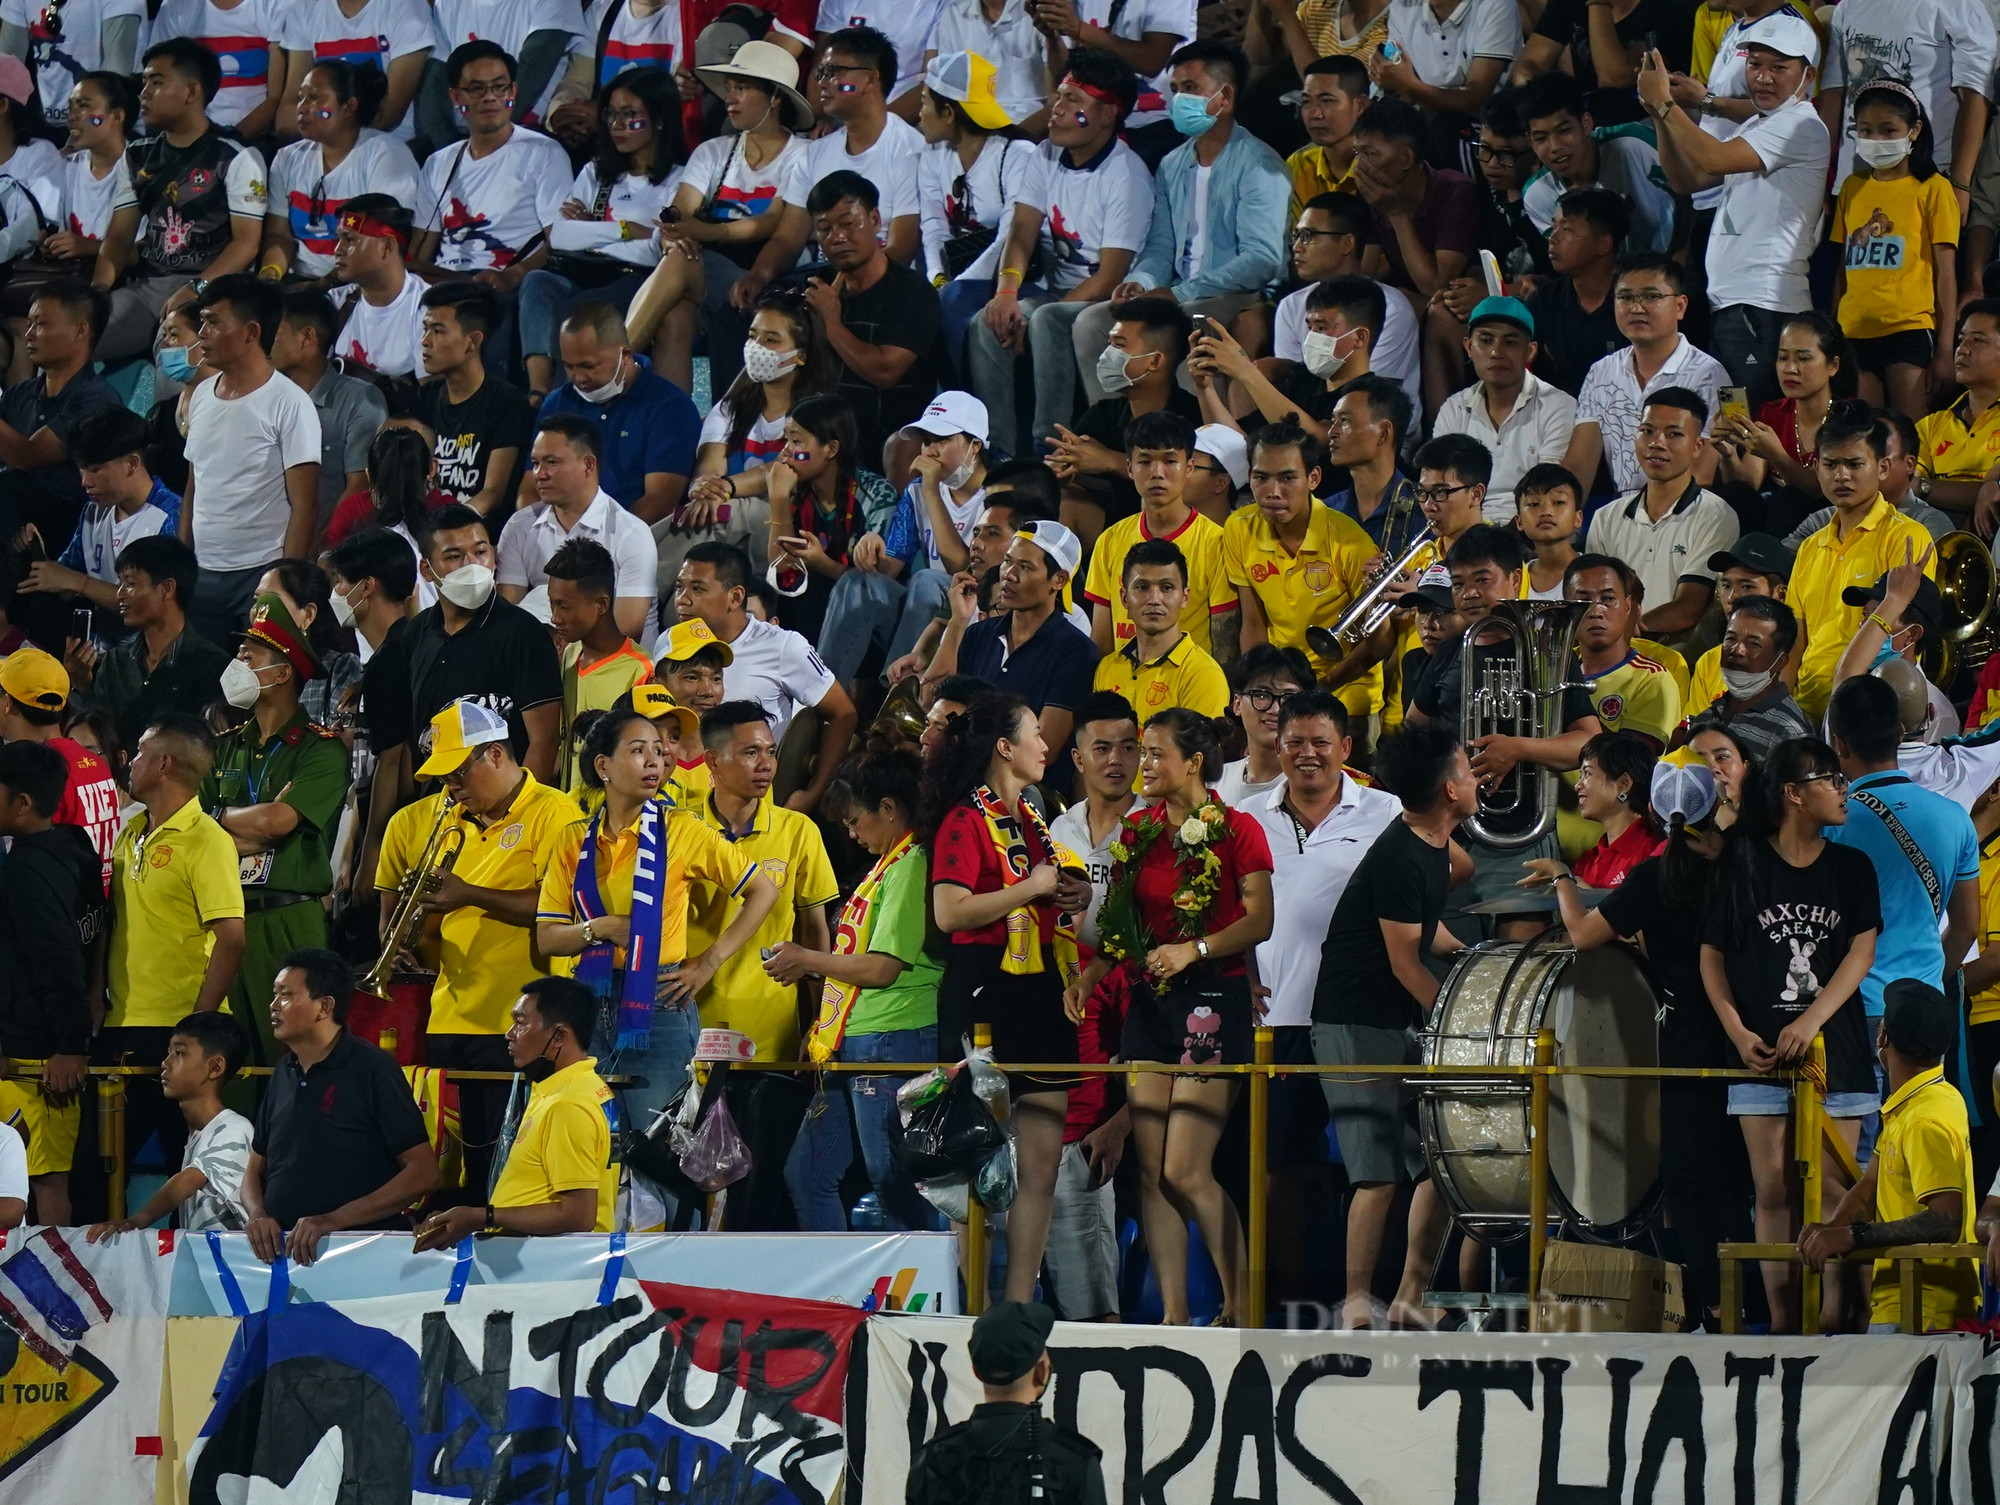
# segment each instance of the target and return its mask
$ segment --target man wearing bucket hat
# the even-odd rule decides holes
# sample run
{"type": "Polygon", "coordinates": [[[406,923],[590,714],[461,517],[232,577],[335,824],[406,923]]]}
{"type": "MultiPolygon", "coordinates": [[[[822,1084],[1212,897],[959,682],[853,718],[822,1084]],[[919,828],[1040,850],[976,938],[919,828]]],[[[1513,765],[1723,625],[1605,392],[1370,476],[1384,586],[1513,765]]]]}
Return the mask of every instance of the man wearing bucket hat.
{"type": "Polygon", "coordinates": [[[331,846],[349,785],[349,755],[337,732],[310,722],[299,705],[302,687],[322,671],[317,652],[280,595],[268,593],[257,596],[235,659],[225,666],[221,689],[232,706],[251,714],[241,727],[218,738],[213,762],[198,799],[235,842],[245,907],[245,953],[231,996],[231,1011],[248,1024],[259,1064],[272,1065],[276,1055],[267,1005],[280,958],[296,948],[326,945],[326,914],[321,901],[332,889],[331,846]]]}

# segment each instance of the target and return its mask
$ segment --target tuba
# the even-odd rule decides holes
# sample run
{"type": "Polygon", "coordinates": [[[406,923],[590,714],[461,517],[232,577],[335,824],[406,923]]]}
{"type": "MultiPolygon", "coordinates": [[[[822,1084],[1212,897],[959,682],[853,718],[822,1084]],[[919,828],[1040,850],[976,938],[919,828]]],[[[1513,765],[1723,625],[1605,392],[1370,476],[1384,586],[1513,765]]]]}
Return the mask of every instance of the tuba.
{"type": "Polygon", "coordinates": [[[383,948],[375,964],[358,982],[359,990],[386,999],[398,958],[413,942],[424,921],[423,903],[440,888],[443,877],[452,870],[463,848],[466,833],[458,818],[462,812],[456,800],[443,801],[418,863],[399,883],[399,896],[385,933],[383,948]]]}
{"type": "Polygon", "coordinates": [[[1947,691],[1962,669],[1977,668],[1991,650],[1991,617],[2000,570],[1988,545],[1971,532],[1957,531],[1945,535],[1936,542],[1936,582],[1943,604],[1943,629],[1934,641],[1927,637],[1920,650],[1921,666],[1930,682],[1947,691]]]}
{"type": "MultiPolygon", "coordinates": [[[[1501,735],[1541,739],[1562,734],[1561,699],[1570,688],[1591,689],[1592,682],[1567,679],[1576,627],[1591,607],[1586,602],[1503,600],[1467,628],[1461,646],[1461,735],[1468,748],[1478,737],[1501,735]],[[1474,644],[1481,634],[1496,627],[1504,629],[1514,642],[1514,663],[1486,663],[1474,683],[1474,644]]],[[[1558,773],[1550,767],[1521,763],[1491,792],[1481,792],[1478,810],[1465,824],[1484,845],[1499,850],[1517,850],[1531,845],[1553,830],[1557,819],[1558,773]],[[1496,817],[1531,817],[1525,830],[1495,833],[1485,824],[1496,817]]]]}
{"type": "Polygon", "coordinates": [[[926,725],[926,716],[921,700],[921,674],[912,673],[892,688],[869,727],[866,740],[869,746],[915,745],[920,742],[926,725]]]}

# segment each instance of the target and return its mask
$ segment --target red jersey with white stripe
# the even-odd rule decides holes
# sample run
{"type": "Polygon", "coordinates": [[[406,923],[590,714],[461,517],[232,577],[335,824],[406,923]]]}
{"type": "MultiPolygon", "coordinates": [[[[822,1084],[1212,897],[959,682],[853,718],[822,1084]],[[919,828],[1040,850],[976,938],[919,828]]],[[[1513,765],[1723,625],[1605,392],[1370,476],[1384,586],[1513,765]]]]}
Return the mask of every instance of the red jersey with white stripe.
{"type": "Polygon", "coordinates": [[[54,816],[54,822],[82,827],[100,856],[105,893],[109,892],[113,850],[121,824],[119,815],[120,795],[108,762],[70,738],[54,737],[47,744],[62,754],[69,766],[69,781],[54,816]]]}

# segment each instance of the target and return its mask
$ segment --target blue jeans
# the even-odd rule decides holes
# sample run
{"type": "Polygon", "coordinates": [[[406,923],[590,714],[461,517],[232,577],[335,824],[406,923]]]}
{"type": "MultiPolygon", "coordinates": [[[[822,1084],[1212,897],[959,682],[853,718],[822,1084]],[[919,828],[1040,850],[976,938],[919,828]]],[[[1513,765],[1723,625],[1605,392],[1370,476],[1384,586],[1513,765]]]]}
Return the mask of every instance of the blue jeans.
{"type": "Polygon", "coordinates": [[[849,569],[832,584],[818,639],[823,660],[839,680],[852,682],[872,644],[882,644],[888,663],[910,652],[946,597],[951,579],[943,571],[924,569],[906,576],[907,582],[858,569],[849,569]]]}
{"type": "Polygon", "coordinates": [[[965,379],[964,346],[968,328],[991,300],[997,288],[995,279],[959,279],[947,283],[939,292],[940,320],[946,353],[953,372],[958,374],[962,383],[965,379]]]}
{"type": "MultiPolygon", "coordinates": [[[[860,1139],[864,1161],[882,1208],[885,1224],[893,1230],[935,1230],[941,1226],[938,1214],[916,1189],[914,1181],[893,1152],[897,1126],[896,1093],[904,1078],[892,1076],[833,1076],[812,1101],[786,1163],[785,1176],[802,1231],[847,1231],[847,1214],[839,1196],[839,1185],[851,1162],[851,1135],[860,1139]]],[[[845,1062],[924,1062],[936,1059],[937,1028],[933,1027],[847,1035],[837,1056],[845,1062]]]]}
{"type": "Polygon", "coordinates": [[[578,304],[601,301],[610,303],[623,314],[643,282],[646,273],[637,269],[597,288],[581,288],[568,278],[547,269],[538,269],[527,273],[519,288],[518,315],[522,356],[555,357],[558,328],[563,317],[578,304]]]}
{"type": "Polygon", "coordinates": [[[634,1074],[646,1078],[647,1086],[624,1088],[628,1127],[642,1133],[649,1127],[656,1113],[667,1105],[689,1079],[689,1070],[701,1026],[697,1009],[691,1005],[685,1008],[655,1008],[647,1046],[643,1051],[601,1053],[599,1069],[602,1074],[634,1074]]]}

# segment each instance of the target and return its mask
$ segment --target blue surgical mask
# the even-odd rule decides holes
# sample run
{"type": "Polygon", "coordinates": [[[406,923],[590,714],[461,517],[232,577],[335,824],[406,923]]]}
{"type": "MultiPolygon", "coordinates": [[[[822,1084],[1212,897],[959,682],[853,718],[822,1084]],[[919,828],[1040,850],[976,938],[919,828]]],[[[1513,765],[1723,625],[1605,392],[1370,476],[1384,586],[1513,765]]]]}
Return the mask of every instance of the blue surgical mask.
{"type": "Polygon", "coordinates": [[[1205,134],[1216,122],[1216,117],[1208,113],[1209,97],[1182,93],[1173,95],[1170,107],[1171,122],[1181,135],[1192,138],[1205,134]]]}
{"type": "Polygon", "coordinates": [[[191,379],[195,367],[185,347],[162,347],[158,353],[158,368],[162,376],[173,382],[186,383],[191,379]]]}

